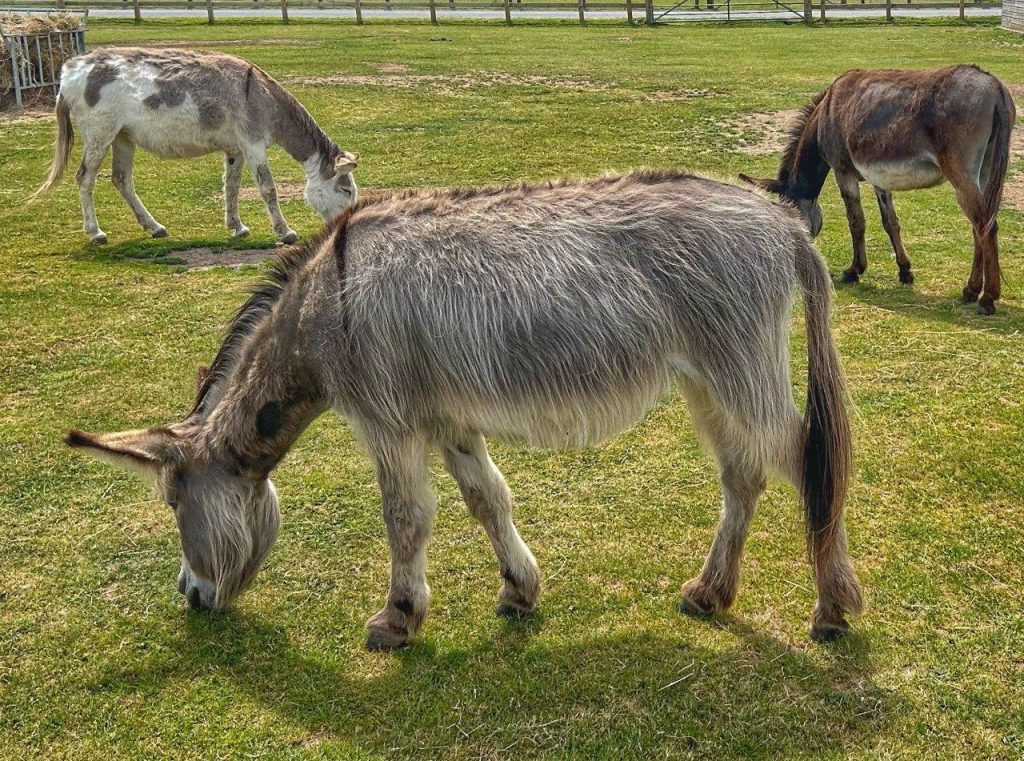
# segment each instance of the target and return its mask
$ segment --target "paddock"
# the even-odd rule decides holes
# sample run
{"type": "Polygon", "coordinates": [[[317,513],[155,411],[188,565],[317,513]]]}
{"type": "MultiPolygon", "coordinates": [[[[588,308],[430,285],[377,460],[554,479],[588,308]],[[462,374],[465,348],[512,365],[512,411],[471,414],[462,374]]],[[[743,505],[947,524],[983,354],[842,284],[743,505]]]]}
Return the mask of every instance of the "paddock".
{"type": "MultiPolygon", "coordinates": [[[[329,415],[316,422],[275,472],[283,510],[280,540],[254,585],[230,613],[189,612],[174,588],[180,551],[173,516],[135,479],[66,452],[60,438],[70,426],[100,431],[181,418],[192,406],[195,365],[208,361],[275,240],[253,185],[242,186],[241,215],[254,221],[250,238],[236,242],[224,231],[220,156],[173,162],[138,154],[135,183],[156,218],[173,220],[167,239],[145,236],[110,182],[109,160],[96,183],[96,204],[112,243],[102,250],[86,245],[72,177],[35,205],[24,203],[45,176],[55,130],[50,111],[0,114],[0,224],[0,453],[0,757],[111,757],[267,754],[356,758],[401,757],[1015,757],[1024,752],[1024,679],[1024,140],[1016,137],[999,225],[1004,285],[998,313],[983,318],[957,300],[971,264],[971,231],[948,185],[896,195],[904,239],[915,260],[914,285],[897,283],[883,226],[868,215],[869,268],[857,284],[837,284],[833,328],[851,392],[855,471],[846,505],[851,557],[864,589],[865,610],[846,639],[821,647],[806,637],[815,584],[805,560],[797,493],[772,480],[754,518],[737,602],[711,621],[683,618],[674,610],[680,584],[699,570],[717,522],[721,496],[715,466],[699,446],[680,395],[669,395],[639,426],[595,449],[549,452],[511,445],[491,446],[514,494],[516,523],[543,571],[538,613],[520,622],[494,618],[494,554],[437,459],[431,467],[439,508],[427,566],[434,597],[430,616],[411,648],[388,655],[363,650],[364,617],[381,606],[388,579],[387,544],[373,469],[346,426],[329,415]]],[[[531,181],[642,167],[687,167],[726,178],[775,172],[787,117],[844,70],[856,67],[924,67],[972,61],[1000,77],[1018,100],[1024,91],[1024,38],[989,23],[638,27],[616,23],[504,25],[316,22],[148,20],[144,24],[89,18],[88,45],[192,46],[246,57],[282,82],[342,146],[360,154],[359,191],[531,181]]],[[[285,215],[302,237],[314,235],[322,222],[302,200],[302,169],[278,149],[269,157],[285,215]]],[[[849,262],[850,240],[840,196],[831,177],[821,198],[826,222],[817,243],[836,276],[849,262]]],[[[796,309],[792,350],[796,400],[803,406],[806,349],[802,309],[796,309]]]]}

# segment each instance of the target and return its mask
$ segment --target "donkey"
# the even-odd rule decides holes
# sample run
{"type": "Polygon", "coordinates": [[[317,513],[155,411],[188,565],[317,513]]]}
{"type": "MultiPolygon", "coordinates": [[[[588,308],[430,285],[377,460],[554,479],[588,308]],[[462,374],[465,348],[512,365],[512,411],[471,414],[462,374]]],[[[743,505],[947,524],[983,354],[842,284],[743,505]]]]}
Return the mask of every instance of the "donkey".
{"type": "Polygon", "coordinates": [[[357,162],[355,155],[341,150],[319,127],[309,112],[272,77],[243,59],[220,53],[170,49],[108,48],[70,59],[63,67],[55,112],[58,126],[54,157],[48,178],[32,199],[53,187],[62,177],[70,157],[74,122],[82,133],[83,155],[77,177],[85,230],[93,244],[106,244],[107,237],[97,224],[92,195],[97,173],[109,147],[113,150],[112,181],[143,227],[155,238],[167,236],[166,227],[155,220],[135,192],[132,169],[136,145],[162,158],[184,158],[222,151],[225,155],[223,183],[226,227],[238,238],[250,233],[239,217],[238,196],[244,162],[249,164],[277,236],[285,243],[294,243],[298,237],[282,216],[267,159],[267,148],[276,142],[303,167],[306,177],[305,200],[328,221],[355,203],[357,190],[352,174],[357,162]]]}
{"type": "Polygon", "coordinates": [[[647,171],[605,178],[493,189],[409,192],[362,202],[330,224],[315,240],[282,254],[272,275],[237,312],[211,368],[201,371],[195,405],[184,421],[165,427],[98,435],[72,431],[66,442],[150,477],[177,518],[183,553],[178,587],[194,608],[224,609],[249,584],[276,538],[279,502],[268,476],[311,421],[330,407],[350,420],[376,465],[392,562],[387,604],[367,622],[369,648],[398,648],[417,632],[427,611],[426,550],[436,506],[429,482],[428,451],[435,448],[491,542],[503,580],[497,613],[516,616],[535,611],[540,583],[538,566],[512,521],[510,490],[488,454],[485,435],[552,447],[593,445],[628,427],[652,407],[673,379],[687,398],[698,431],[716,455],[724,496],[722,519],[702,571],[682,588],[681,612],[705,616],[727,608],[736,595],[745,536],[770,471],[801,488],[818,597],[810,632],[818,641],[838,636],[849,628],[843,613],[861,610],[860,590],[849,560],[842,516],[851,458],[844,380],[828,325],[832,282],[797,213],[747,189],[670,171],[647,171]],[[808,404],[802,418],[792,398],[788,350],[794,283],[803,289],[808,337],[808,404]]]}
{"type": "Polygon", "coordinates": [[[963,293],[964,303],[978,302],[979,314],[992,314],[1001,291],[997,244],[997,217],[1009,160],[1010,138],[1015,119],[1015,108],[1008,89],[994,76],[971,64],[924,71],[878,70],[852,70],[844,73],[805,107],[791,129],[776,178],[757,179],[741,174],[741,178],[797,204],[815,237],[823,224],[818,198],[830,169],[834,170],[846,210],[853,243],[853,262],[841,277],[844,283],[856,282],[867,267],[864,216],[860,200],[859,181],[873,184],[884,228],[894,249],[901,283],[913,283],[912,265],[900,238],[900,229],[893,202],[892,192],[932,187],[948,179],[953,186],[958,204],[973,225],[974,256],[971,274],[963,293]]]}

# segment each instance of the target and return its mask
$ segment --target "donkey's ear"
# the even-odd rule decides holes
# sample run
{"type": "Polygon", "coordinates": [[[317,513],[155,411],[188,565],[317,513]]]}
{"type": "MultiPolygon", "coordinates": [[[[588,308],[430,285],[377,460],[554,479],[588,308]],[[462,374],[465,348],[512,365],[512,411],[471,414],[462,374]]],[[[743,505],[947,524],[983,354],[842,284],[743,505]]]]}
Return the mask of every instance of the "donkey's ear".
{"type": "Polygon", "coordinates": [[[338,177],[350,174],[358,165],[358,155],[343,151],[340,156],[336,159],[335,166],[335,176],[338,177]]]}
{"type": "Polygon", "coordinates": [[[782,182],[775,178],[755,178],[740,172],[739,179],[774,194],[780,194],[784,188],[782,182]]]}
{"type": "Polygon", "coordinates": [[[98,459],[136,472],[144,477],[152,479],[156,478],[162,468],[175,462],[180,456],[178,436],[168,429],[157,428],[117,433],[94,435],[75,430],[70,431],[64,440],[67,445],[77,449],[83,449],[98,459]]]}

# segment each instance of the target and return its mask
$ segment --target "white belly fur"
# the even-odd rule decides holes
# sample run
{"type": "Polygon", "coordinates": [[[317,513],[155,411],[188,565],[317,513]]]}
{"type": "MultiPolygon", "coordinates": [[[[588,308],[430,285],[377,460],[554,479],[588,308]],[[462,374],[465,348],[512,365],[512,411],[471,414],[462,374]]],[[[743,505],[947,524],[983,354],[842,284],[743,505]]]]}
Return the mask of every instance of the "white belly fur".
{"type": "Polygon", "coordinates": [[[854,164],[857,170],[866,182],[883,189],[891,191],[900,191],[934,187],[942,183],[945,179],[934,158],[922,156],[914,159],[891,162],[882,162],[871,164],[854,164]]]}

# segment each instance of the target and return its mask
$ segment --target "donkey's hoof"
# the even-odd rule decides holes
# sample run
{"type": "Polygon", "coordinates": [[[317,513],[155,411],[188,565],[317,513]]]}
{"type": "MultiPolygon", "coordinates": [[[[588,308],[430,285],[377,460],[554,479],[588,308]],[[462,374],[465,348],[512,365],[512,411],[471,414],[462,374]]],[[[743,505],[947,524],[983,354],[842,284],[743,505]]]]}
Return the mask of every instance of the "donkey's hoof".
{"type": "Polygon", "coordinates": [[[911,270],[904,271],[899,271],[899,279],[901,283],[906,285],[910,285],[914,283],[914,276],[911,270]]]}
{"type": "Polygon", "coordinates": [[[90,238],[90,244],[99,246],[107,244],[108,240],[107,236],[104,232],[100,232],[90,238]]]}
{"type": "Polygon", "coordinates": [[[977,310],[976,311],[978,315],[988,316],[994,314],[996,310],[994,301],[991,297],[983,296],[978,302],[977,310]]]}
{"type": "Polygon", "coordinates": [[[855,272],[848,271],[844,271],[840,279],[841,283],[850,284],[859,282],[859,274],[855,272]]]}
{"type": "Polygon", "coordinates": [[[523,608],[509,602],[502,601],[498,603],[494,613],[498,616],[511,619],[520,619],[532,616],[537,608],[523,608]]]}
{"type": "Polygon", "coordinates": [[[850,630],[850,625],[841,617],[838,621],[812,623],[810,634],[812,640],[819,643],[834,641],[848,634],[850,630]]]}
{"type": "Polygon", "coordinates": [[[237,238],[241,238],[248,237],[250,233],[250,229],[244,225],[233,230],[232,231],[233,237],[237,238]]]}
{"type": "Polygon", "coordinates": [[[681,614],[693,617],[703,618],[711,616],[715,613],[715,609],[713,605],[706,605],[686,597],[682,597],[677,604],[677,611],[681,614]]]}
{"type": "Polygon", "coordinates": [[[707,588],[700,580],[695,578],[683,585],[682,596],[677,605],[678,612],[685,615],[699,617],[711,616],[719,610],[724,607],[715,595],[711,594],[707,588]]]}
{"type": "Polygon", "coordinates": [[[398,630],[387,628],[374,628],[369,630],[366,642],[366,648],[370,651],[378,652],[381,651],[388,651],[405,647],[409,645],[409,637],[403,632],[398,630]]]}
{"type": "Polygon", "coordinates": [[[283,244],[290,245],[296,243],[298,239],[298,234],[294,231],[290,230],[281,237],[281,241],[283,244]]]}
{"type": "Polygon", "coordinates": [[[968,304],[976,302],[978,300],[980,292],[976,291],[970,289],[965,287],[962,292],[962,301],[964,304],[968,304]]]}
{"type": "Polygon", "coordinates": [[[168,233],[167,228],[161,225],[151,231],[151,237],[155,239],[167,237],[168,233]]]}

